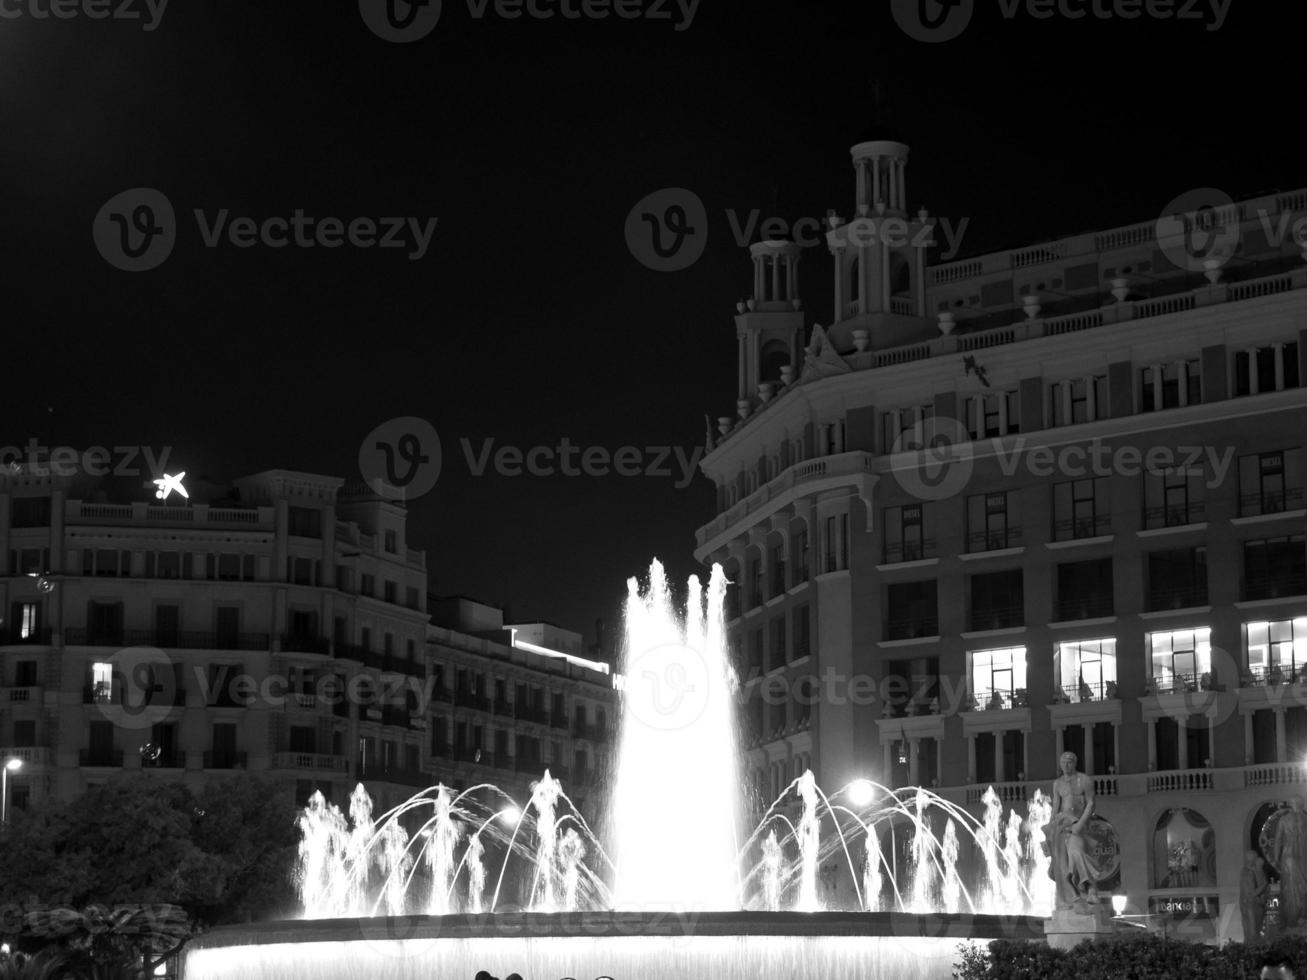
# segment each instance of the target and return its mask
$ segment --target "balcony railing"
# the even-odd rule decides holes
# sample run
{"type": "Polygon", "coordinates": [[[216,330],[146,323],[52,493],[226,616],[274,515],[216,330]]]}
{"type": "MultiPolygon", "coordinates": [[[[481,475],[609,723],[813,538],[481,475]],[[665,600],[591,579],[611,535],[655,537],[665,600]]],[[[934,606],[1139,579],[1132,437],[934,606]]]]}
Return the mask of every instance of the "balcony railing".
{"type": "Polygon", "coordinates": [[[585,724],[573,722],[572,731],[574,737],[597,741],[605,741],[608,737],[608,732],[606,726],[600,726],[592,724],[585,724]]]}
{"type": "Polygon", "coordinates": [[[969,630],[974,631],[980,631],[1018,627],[1024,625],[1024,608],[1020,605],[984,607],[971,611],[969,630]]]}
{"type": "Polygon", "coordinates": [[[464,691],[455,691],[453,697],[455,706],[489,713],[491,709],[491,699],[485,695],[464,691]]]}
{"type": "Polygon", "coordinates": [[[936,557],[936,544],[934,539],[929,538],[921,541],[886,543],[884,554],[884,564],[893,564],[917,561],[936,557]]]}
{"type": "Polygon", "coordinates": [[[989,530],[972,532],[968,536],[968,552],[975,553],[1008,549],[1020,546],[1022,538],[1022,529],[1016,525],[1000,530],[989,530]]]}
{"type": "Polygon", "coordinates": [[[1196,693],[1216,690],[1215,682],[1210,671],[1201,672],[1166,674],[1153,674],[1150,684],[1153,693],[1164,694],[1196,693]]]}
{"type": "Polygon", "coordinates": [[[1189,769],[1150,773],[1147,778],[1147,792],[1154,792],[1209,790],[1213,788],[1214,769],[1189,769]]]}
{"type": "Polygon", "coordinates": [[[307,634],[283,633],[281,637],[281,650],[285,652],[306,653],[324,655],[329,655],[331,651],[331,643],[324,637],[307,634]]]}
{"type": "Polygon", "coordinates": [[[52,637],[52,629],[48,627],[25,630],[19,628],[9,628],[0,633],[0,644],[7,645],[50,645],[52,637]]]}
{"type": "Polygon", "coordinates": [[[121,768],[123,761],[123,751],[119,749],[112,750],[90,749],[84,749],[79,752],[79,764],[84,767],[121,768]]]}
{"type": "Polygon", "coordinates": [[[203,767],[207,769],[228,770],[245,769],[247,764],[247,754],[243,752],[221,752],[205,751],[203,755],[203,767]]]}
{"type": "Polygon", "coordinates": [[[1070,621],[1113,616],[1113,599],[1111,595],[1088,595],[1061,599],[1056,604],[1056,614],[1058,621],[1070,621]]]}
{"type": "Polygon", "coordinates": [[[995,689],[978,691],[974,704],[974,710],[1005,710],[1030,706],[1026,688],[1020,688],[1015,690],[995,689]]]}
{"type": "Polygon", "coordinates": [[[339,772],[345,772],[347,767],[345,757],[335,755],[288,751],[273,754],[273,769],[292,769],[339,772]]]}
{"type": "Polygon", "coordinates": [[[1162,611],[1204,606],[1208,604],[1208,595],[1207,586],[1201,585],[1149,589],[1149,611],[1162,611]]]}
{"type": "Polygon", "coordinates": [[[519,704],[516,708],[515,716],[517,720],[543,725],[549,725],[549,713],[545,708],[519,704]]]}
{"type": "Polygon", "coordinates": [[[9,703],[40,703],[42,698],[42,688],[38,686],[16,686],[5,688],[0,688],[0,694],[4,695],[0,699],[9,703]]]}
{"type": "Polygon", "coordinates": [[[1296,665],[1289,663],[1269,666],[1254,666],[1244,671],[1241,680],[1241,686],[1252,687],[1276,686],[1284,684],[1307,683],[1307,663],[1296,665]]]}
{"type": "Polygon", "coordinates": [[[971,804],[982,802],[991,787],[1002,803],[1017,803],[1024,802],[1027,798],[1027,782],[1013,782],[1003,782],[976,784],[966,786],[966,803],[971,804]]]}
{"type": "Polygon", "coordinates": [[[1270,490],[1245,494],[1240,496],[1240,517],[1268,515],[1301,509],[1303,501],[1303,488],[1288,488],[1280,490],[1270,490]]]}
{"type": "Polygon", "coordinates": [[[1111,525],[1110,515],[1103,514],[1090,517],[1073,518],[1055,521],[1053,525],[1053,537],[1055,541],[1079,540],[1103,536],[1110,533],[1111,525]]]}
{"type": "Polygon", "coordinates": [[[887,620],[885,628],[885,639],[889,641],[930,637],[939,635],[938,616],[917,616],[887,620]]]}
{"type": "Polygon", "coordinates": [[[1112,700],[1116,700],[1118,696],[1118,690],[1116,681],[1108,681],[1090,682],[1082,681],[1078,683],[1064,685],[1061,689],[1062,700],[1074,703],[1083,703],[1112,700]]]}
{"type": "Polygon", "coordinates": [[[148,646],[157,648],[266,651],[270,649],[268,633],[174,631],[170,630],[140,629],[111,631],[82,628],[69,628],[64,631],[64,643],[69,645],[112,646],[148,646]]]}
{"type": "Polygon", "coordinates": [[[1283,573],[1245,577],[1243,595],[1243,601],[1261,600],[1303,595],[1307,594],[1307,571],[1299,570],[1290,570],[1283,573]]]}
{"type": "Polygon", "coordinates": [[[1144,528],[1155,529],[1167,527],[1179,527],[1202,522],[1205,518],[1205,504],[1201,501],[1194,501],[1184,505],[1175,505],[1147,508],[1144,513],[1144,528]]]}

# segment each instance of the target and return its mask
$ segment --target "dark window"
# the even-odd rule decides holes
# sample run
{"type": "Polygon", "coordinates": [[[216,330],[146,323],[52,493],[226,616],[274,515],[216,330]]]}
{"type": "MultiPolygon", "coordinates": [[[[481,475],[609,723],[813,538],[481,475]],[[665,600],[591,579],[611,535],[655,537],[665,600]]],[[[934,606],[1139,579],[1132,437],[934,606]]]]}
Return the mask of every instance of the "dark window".
{"type": "Polygon", "coordinates": [[[50,523],[51,511],[51,497],[20,497],[12,500],[10,516],[11,526],[15,528],[42,527],[48,527],[50,523]]]}
{"type": "Polygon", "coordinates": [[[1111,558],[1062,564],[1057,567],[1057,601],[1056,618],[1062,621],[1111,616],[1114,608],[1112,562],[1111,558]]]}
{"type": "Polygon", "coordinates": [[[1304,594],[1307,590],[1307,550],[1303,534],[1244,543],[1244,600],[1257,600],[1304,594]]]}
{"type": "Polygon", "coordinates": [[[886,588],[885,640],[895,640],[938,635],[937,582],[932,579],[915,582],[890,584],[886,588]]]}
{"type": "Polygon", "coordinates": [[[1299,449],[1280,451],[1240,457],[1240,516],[1252,516],[1282,512],[1300,507],[1302,503],[1302,487],[1299,449]]]}
{"type": "Polygon", "coordinates": [[[321,512],[314,508],[291,506],[288,510],[288,531],[290,535],[302,537],[320,538],[322,534],[322,527],[321,512]]]}
{"type": "Polygon", "coordinates": [[[1206,549],[1202,547],[1153,552],[1148,555],[1149,608],[1153,611],[1207,605],[1207,591],[1206,549]]]}
{"type": "Polygon", "coordinates": [[[1023,571],[1018,570],[972,575],[971,580],[971,630],[1000,629],[1024,625],[1023,571]]]}

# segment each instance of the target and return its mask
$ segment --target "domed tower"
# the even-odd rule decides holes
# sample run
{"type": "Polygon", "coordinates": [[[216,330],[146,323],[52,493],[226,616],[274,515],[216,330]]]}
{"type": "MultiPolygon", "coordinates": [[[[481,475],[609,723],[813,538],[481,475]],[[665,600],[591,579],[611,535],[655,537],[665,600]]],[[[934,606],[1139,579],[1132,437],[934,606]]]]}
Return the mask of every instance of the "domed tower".
{"type": "Polygon", "coordinates": [[[801,255],[801,248],[792,240],[763,240],[749,246],[754,270],[751,298],[740,303],[735,319],[739,349],[739,387],[738,398],[741,403],[753,403],[755,398],[766,400],[792,376],[796,376],[802,360],[804,317],[799,290],[798,267],[801,255]],[[764,385],[771,385],[770,389],[759,390],[764,385]]]}
{"type": "Polygon", "coordinates": [[[915,217],[909,213],[906,177],[909,149],[893,126],[881,123],[862,135],[850,150],[856,177],[856,216],[849,221],[831,215],[827,241],[835,261],[834,302],[835,321],[828,336],[841,352],[854,348],[852,331],[867,329],[872,349],[897,346],[930,336],[922,328],[927,317],[925,293],[927,249],[933,244],[934,223],[923,208],[915,217]]]}

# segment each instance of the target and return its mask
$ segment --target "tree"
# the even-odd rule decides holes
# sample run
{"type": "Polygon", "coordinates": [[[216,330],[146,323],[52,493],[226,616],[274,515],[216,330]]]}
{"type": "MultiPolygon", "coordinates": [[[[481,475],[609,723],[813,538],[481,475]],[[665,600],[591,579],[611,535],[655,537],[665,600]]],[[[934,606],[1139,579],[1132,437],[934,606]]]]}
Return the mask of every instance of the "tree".
{"type": "Polygon", "coordinates": [[[79,909],[92,905],[174,904],[183,907],[198,927],[294,914],[296,901],[292,879],[298,838],[293,801],[283,784],[259,774],[241,774],[207,784],[197,797],[181,782],[165,782],[142,775],[128,775],[91,789],[70,803],[48,802],[16,818],[0,841],[0,866],[7,870],[0,883],[0,902],[29,906],[61,905],[79,909]]]}

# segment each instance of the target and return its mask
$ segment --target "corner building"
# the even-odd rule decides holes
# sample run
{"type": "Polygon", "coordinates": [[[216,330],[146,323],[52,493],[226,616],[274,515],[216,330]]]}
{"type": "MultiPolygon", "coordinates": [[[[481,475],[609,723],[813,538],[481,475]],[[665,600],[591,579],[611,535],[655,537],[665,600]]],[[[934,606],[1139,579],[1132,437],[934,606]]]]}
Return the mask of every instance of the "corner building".
{"type": "Polygon", "coordinates": [[[833,324],[808,328],[798,287],[799,246],[783,240],[754,243],[752,295],[737,307],[738,387],[734,413],[722,416],[702,468],[717,486],[718,516],[697,531],[697,558],[727,567],[732,654],[745,682],[747,755],[754,801],[764,807],[807,767],[829,793],[862,776],[894,788],[923,785],[979,815],[988,786],[1021,814],[1036,788],[1050,794],[1060,752],[1073,750],[1095,782],[1106,890],[1120,895],[1156,928],[1213,940],[1241,937],[1237,892],[1244,849],[1264,850],[1285,802],[1307,787],[1307,561],[1302,463],[1307,417],[1307,251],[1286,231],[1307,214],[1307,191],[1270,195],[1195,214],[1191,224],[1153,220],[935,266],[925,261],[932,216],[907,209],[907,145],[876,137],[853,146],[857,210],[852,220],[830,215],[826,241],[833,263],[833,324]]]}

